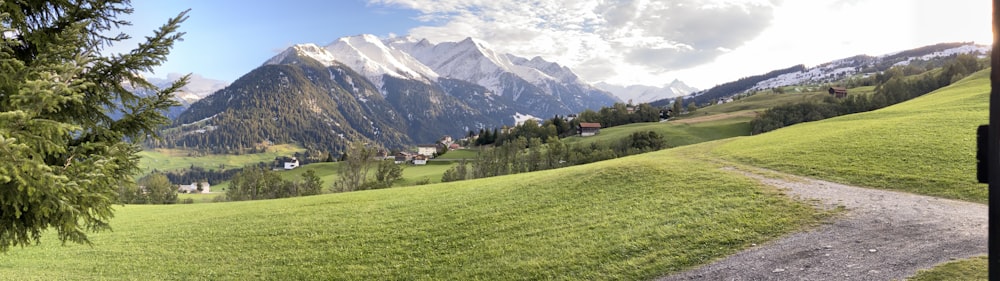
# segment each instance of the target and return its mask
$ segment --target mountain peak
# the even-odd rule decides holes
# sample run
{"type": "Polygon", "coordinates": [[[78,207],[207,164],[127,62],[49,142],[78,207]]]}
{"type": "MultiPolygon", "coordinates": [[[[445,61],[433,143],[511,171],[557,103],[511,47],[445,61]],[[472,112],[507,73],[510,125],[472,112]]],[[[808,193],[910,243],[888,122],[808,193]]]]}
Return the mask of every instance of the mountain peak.
{"type": "Polygon", "coordinates": [[[438,74],[415,59],[410,55],[397,49],[388,47],[380,38],[370,34],[364,34],[348,37],[343,37],[326,46],[325,50],[332,54],[339,61],[372,80],[381,90],[382,86],[382,75],[388,75],[400,78],[417,80],[428,83],[437,78],[438,74]]]}
{"type": "Polygon", "coordinates": [[[325,65],[331,65],[336,61],[334,57],[321,47],[312,43],[306,43],[304,44],[297,44],[292,46],[265,62],[264,65],[281,64],[293,63],[295,57],[308,57],[316,60],[325,65]]]}

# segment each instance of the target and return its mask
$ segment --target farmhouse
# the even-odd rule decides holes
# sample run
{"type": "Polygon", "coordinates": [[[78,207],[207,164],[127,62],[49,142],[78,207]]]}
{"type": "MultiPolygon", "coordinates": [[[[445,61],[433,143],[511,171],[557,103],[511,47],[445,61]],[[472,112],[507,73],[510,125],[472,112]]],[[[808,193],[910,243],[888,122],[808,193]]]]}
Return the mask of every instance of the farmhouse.
{"type": "Polygon", "coordinates": [[[411,161],[414,155],[410,153],[406,152],[398,152],[394,157],[394,163],[397,164],[403,164],[408,162],[411,161]]]}
{"type": "Polygon", "coordinates": [[[601,123],[580,123],[578,130],[578,133],[582,136],[586,137],[587,136],[593,136],[600,133],[599,132],[601,127],[601,123]]]}
{"type": "Polygon", "coordinates": [[[201,182],[199,183],[193,183],[190,185],[178,185],[178,193],[210,193],[210,184],[207,182],[201,182]],[[199,184],[201,188],[201,191],[198,190],[199,184]]]}
{"type": "Polygon", "coordinates": [[[427,144],[423,145],[418,145],[418,149],[417,154],[423,155],[429,157],[433,156],[437,151],[437,145],[433,144],[427,144]]]}
{"type": "Polygon", "coordinates": [[[284,169],[286,170],[290,170],[299,167],[299,161],[294,157],[290,159],[292,160],[286,161],[284,163],[284,169]]]}
{"type": "Polygon", "coordinates": [[[847,96],[847,89],[843,87],[831,87],[828,89],[828,93],[833,96],[837,98],[843,98],[847,96]]]}
{"type": "Polygon", "coordinates": [[[422,155],[417,155],[413,157],[413,164],[416,165],[426,165],[429,157],[422,155]]]}

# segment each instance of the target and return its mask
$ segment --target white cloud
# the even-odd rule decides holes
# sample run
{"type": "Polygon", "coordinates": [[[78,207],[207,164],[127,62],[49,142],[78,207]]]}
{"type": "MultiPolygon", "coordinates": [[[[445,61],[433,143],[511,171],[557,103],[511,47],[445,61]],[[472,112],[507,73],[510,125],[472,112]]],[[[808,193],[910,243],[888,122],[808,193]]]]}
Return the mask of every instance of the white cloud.
{"type": "Polygon", "coordinates": [[[703,87],[802,63],[810,65],[862,53],[874,55],[941,42],[982,40],[975,37],[984,30],[989,39],[989,1],[969,0],[942,1],[922,0],[901,2],[892,0],[803,0],[777,1],[721,0],[708,1],[688,0],[588,0],[574,1],[552,0],[518,1],[474,0],[369,0],[374,4],[414,9],[422,14],[417,18],[427,24],[409,30],[412,36],[427,38],[432,41],[456,41],[469,37],[483,39],[499,50],[527,57],[540,56],[571,67],[583,78],[592,81],[662,85],[676,78],[703,87]]]}

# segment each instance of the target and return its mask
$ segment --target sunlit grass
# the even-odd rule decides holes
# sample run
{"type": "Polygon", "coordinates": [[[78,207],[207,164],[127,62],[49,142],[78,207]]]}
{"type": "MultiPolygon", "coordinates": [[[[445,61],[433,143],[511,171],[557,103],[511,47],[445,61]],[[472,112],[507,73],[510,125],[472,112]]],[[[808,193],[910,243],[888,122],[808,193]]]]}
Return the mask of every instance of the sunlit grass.
{"type": "Polygon", "coordinates": [[[94,246],[60,245],[52,234],[46,235],[41,245],[16,249],[0,258],[0,277],[19,280],[106,279],[209,279],[444,280],[501,280],[548,279],[571,280],[628,280],[647,279],[699,265],[816,222],[821,215],[807,205],[795,201],[738,174],[721,171],[719,165],[689,158],[674,149],[561,169],[460,182],[272,200],[207,204],[121,207],[112,223],[115,231],[91,235],[94,246]]]}
{"type": "Polygon", "coordinates": [[[930,269],[922,270],[907,280],[914,281],[939,281],[962,280],[968,281],[989,280],[988,267],[988,257],[984,256],[980,256],[946,263],[942,264],[930,269]]]}
{"type": "Polygon", "coordinates": [[[899,190],[935,196],[979,202],[987,202],[986,186],[976,182],[976,127],[988,122],[989,71],[982,71],[953,85],[907,102],[879,110],[797,125],[756,136],[738,139],[721,146],[716,152],[717,156],[783,171],[864,186],[899,190]]]}
{"type": "Polygon", "coordinates": [[[287,156],[290,157],[297,152],[304,152],[303,148],[293,145],[284,144],[269,146],[266,152],[253,154],[243,154],[239,155],[227,154],[212,154],[199,156],[194,151],[182,149],[151,149],[137,153],[141,158],[140,166],[143,170],[143,174],[148,173],[154,169],[161,171],[173,171],[193,167],[200,167],[211,170],[217,170],[239,168],[245,165],[254,164],[261,162],[271,162],[277,157],[287,156]]]}

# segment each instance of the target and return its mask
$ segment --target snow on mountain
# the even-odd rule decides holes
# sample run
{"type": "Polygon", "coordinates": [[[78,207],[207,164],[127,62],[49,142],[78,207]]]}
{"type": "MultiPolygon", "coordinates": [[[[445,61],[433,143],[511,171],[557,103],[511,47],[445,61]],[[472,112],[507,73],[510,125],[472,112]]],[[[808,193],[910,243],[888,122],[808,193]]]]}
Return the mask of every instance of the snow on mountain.
{"type": "Polygon", "coordinates": [[[298,44],[290,47],[281,53],[273,57],[264,63],[264,65],[282,64],[287,58],[299,55],[311,58],[326,66],[332,65],[336,62],[336,58],[329,52],[315,44],[309,43],[304,44],[298,44]]]}
{"type": "Polygon", "coordinates": [[[612,84],[601,82],[594,85],[598,88],[607,91],[613,94],[623,101],[631,101],[634,103],[643,103],[655,101],[674,97],[687,95],[698,90],[685,84],[681,81],[676,79],[669,84],[660,87],[644,85],[633,85],[625,86],[612,84]]]}
{"type": "MultiPolygon", "coordinates": [[[[207,78],[197,74],[192,74],[189,79],[188,84],[181,88],[179,92],[175,93],[175,97],[189,102],[193,102],[203,98],[229,85],[229,82],[207,78]]],[[[157,78],[153,77],[148,79],[151,83],[160,88],[165,88],[175,81],[184,76],[182,74],[174,73],[169,73],[166,78],[157,78]]]]}
{"type": "Polygon", "coordinates": [[[420,81],[430,83],[436,80],[439,75],[433,70],[408,54],[399,50],[385,45],[382,40],[373,35],[365,34],[361,35],[341,38],[324,48],[338,61],[343,63],[368,78],[382,90],[382,75],[388,75],[400,78],[420,81]]]}
{"type": "Polygon", "coordinates": [[[529,114],[523,114],[519,112],[517,112],[512,116],[515,122],[515,126],[523,124],[525,121],[530,120],[534,120],[538,122],[540,125],[543,121],[543,119],[533,116],[529,114]]]}
{"type": "Polygon", "coordinates": [[[898,62],[894,65],[906,65],[915,60],[929,60],[934,58],[952,56],[950,55],[973,53],[986,54],[990,51],[990,47],[985,45],[975,45],[971,44],[969,45],[965,45],[954,48],[944,50],[921,56],[922,57],[911,57],[903,61],[898,62]]]}
{"type": "Polygon", "coordinates": [[[503,82],[500,78],[503,73],[511,73],[535,85],[541,85],[548,81],[558,81],[558,79],[548,75],[539,69],[517,64],[511,61],[512,55],[500,53],[494,50],[486,43],[469,37],[459,42],[442,42],[434,45],[425,39],[418,41],[408,37],[387,40],[389,45],[406,52],[435,71],[442,76],[472,82],[483,86],[498,94],[503,94],[503,82]]]}
{"type": "Polygon", "coordinates": [[[800,71],[783,74],[771,79],[760,82],[747,91],[762,90],[791,85],[798,85],[812,83],[827,83],[839,80],[854,75],[876,73],[883,70],[884,66],[894,66],[905,65],[916,60],[928,60],[960,54],[977,54],[981,56],[989,52],[990,47],[971,43],[944,43],[906,51],[887,54],[876,57],[861,55],[837,60],[800,71]],[[906,54],[913,54],[908,56],[901,56],[906,54]]]}

